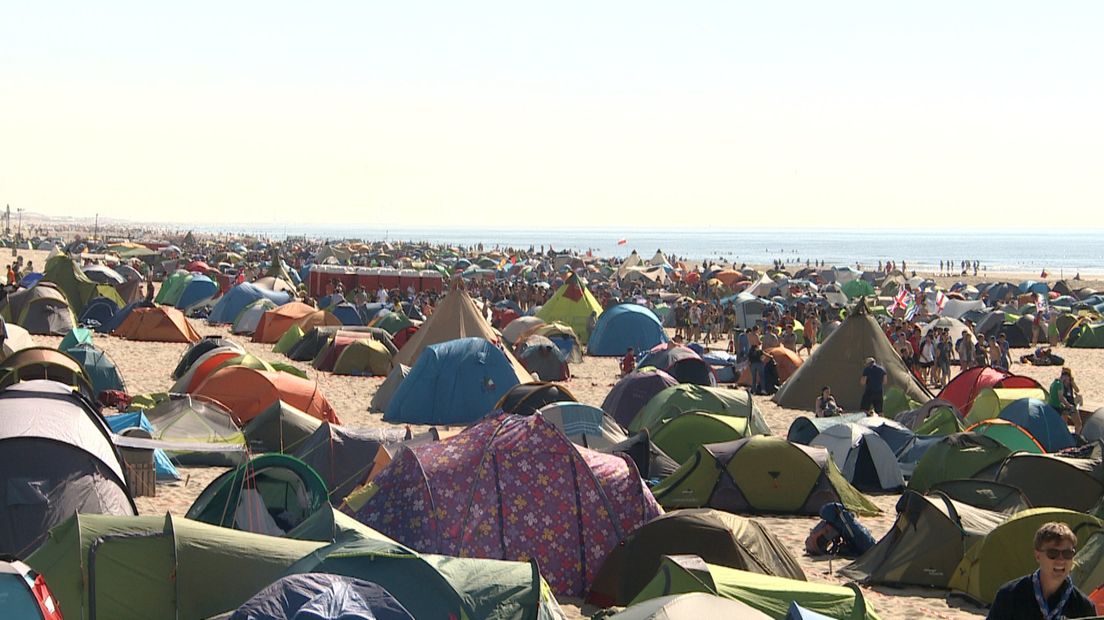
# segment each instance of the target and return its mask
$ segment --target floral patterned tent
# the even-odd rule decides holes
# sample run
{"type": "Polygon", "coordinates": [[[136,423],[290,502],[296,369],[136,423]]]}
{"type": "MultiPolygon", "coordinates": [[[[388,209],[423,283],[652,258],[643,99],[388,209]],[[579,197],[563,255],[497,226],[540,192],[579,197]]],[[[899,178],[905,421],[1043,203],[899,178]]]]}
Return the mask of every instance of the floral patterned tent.
{"type": "Polygon", "coordinates": [[[524,561],[535,558],[552,588],[559,593],[578,596],[585,592],[610,551],[626,536],[662,512],[629,458],[599,453],[573,445],[557,428],[540,416],[503,415],[489,418],[448,440],[413,446],[403,451],[371,484],[369,499],[353,515],[360,521],[421,552],[470,557],[524,561]]]}

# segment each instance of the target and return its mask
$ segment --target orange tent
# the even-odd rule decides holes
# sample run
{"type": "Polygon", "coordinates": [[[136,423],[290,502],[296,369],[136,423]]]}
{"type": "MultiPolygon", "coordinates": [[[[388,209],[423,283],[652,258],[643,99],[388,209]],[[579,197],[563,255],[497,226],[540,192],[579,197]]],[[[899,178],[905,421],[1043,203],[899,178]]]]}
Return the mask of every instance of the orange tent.
{"type": "MultiPolygon", "coordinates": [[[[764,351],[774,359],[777,366],[780,380],[784,382],[800,368],[804,361],[798,354],[784,347],[774,347],[764,351]]],[[[750,386],[751,382],[750,370],[750,366],[745,366],[738,379],[737,384],[744,386],[750,386]]]]}
{"type": "Polygon", "coordinates": [[[200,341],[201,337],[194,329],[181,311],[175,308],[164,306],[144,308],[134,308],[114,332],[118,336],[137,341],[182,342],[194,343],[200,341]]]}
{"type": "Polygon", "coordinates": [[[190,393],[194,390],[223,363],[229,360],[242,355],[241,351],[230,350],[215,353],[206,359],[198,363],[191,375],[191,377],[184,389],[179,391],[190,393]]]}
{"type": "Polygon", "coordinates": [[[214,400],[225,406],[239,425],[244,425],[261,413],[276,401],[280,400],[316,418],[336,424],[342,424],[330,404],[322,394],[317,383],[288,373],[272,371],[262,371],[242,366],[227,366],[216,371],[206,378],[193,393],[194,396],[203,396],[214,400]]]}
{"type": "Polygon", "coordinates": [[[297,325],[307,334],[313,327],[322,326],[338,326],[342,325],[341,321],[328,311],[320,310],[301,302],[291,302],[264,313],[252,337],[252,341],[273,344],[277,342],[283,334],[293,326],[297,325]]]}
{"type": "Polygon", "coordinates": [[[731,287],[736,282],[748,280],[749,278],[741,272],[730,269],[726,269],[713,274],[711,277],[719,280],[727,286],[731,287]]]}

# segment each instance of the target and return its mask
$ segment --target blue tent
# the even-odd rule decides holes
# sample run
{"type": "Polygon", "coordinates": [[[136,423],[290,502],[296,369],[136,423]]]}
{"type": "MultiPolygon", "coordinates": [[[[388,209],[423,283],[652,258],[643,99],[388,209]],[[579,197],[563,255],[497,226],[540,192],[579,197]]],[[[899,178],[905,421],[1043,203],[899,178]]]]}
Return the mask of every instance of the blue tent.
{"type": "MultiPolygon", "coordinates": [[[[126,429],[136,427],[141,428],[155,435],[156,431],[142,412],[128,412],[122,414],[107,416],[106,420],[112,432],[117,434],[126,429]]],[[[165,480],[180,480],[181,476],[178,471],[164,451],[158,448],[154,450],[154,461],[157,478],[165,480]]]]}
{"type": "Polygon", "coordinates": [[[595,356],[623,356],[630,346],[637,352],[646,351],[661,343],[666,342],[668,338],[655,314],[643,306],[632,304],[620,304],[606,310],[600,315],[588,341],[588,354],[595,356]]]}
{"type": "Polygon", "coordinates": [[[1048,285],[1044,282],[1038,282],[1031,280],[1025,280],[1019,284],[1017,288],[1021,294],[1030,293],[1046,295],[1049,291],[1048,285]]]}
{"type": "Polygon", "coordinates": [[[1048,404],[1038,399],[1025,398],[1014,401],[1006,406],[999,414],[999,418],[1016,424],[1028,431],[1042,446],[1048,452],[1054,452],[1077,445],[1066,424],[1059,413],[1048,404]]]}
{"type": "Polygon", "coordinates": [[[79,362],[92,382],[94,390],[97,395],[106,390],[116,390],[125,391],[125,385],[116,365],[107,355],[104,351],[89,342],[74,345],[64,351],[78,362],[79,362]]]}
{"type": "Polygon", "coordinates": [[[135,308],[148,307],[155,307],[155,304],[143,300],[128,304],[114,314],[110,320],[96,328],[96,332],[101,333],[110,333],[115,331],[123,322],[135,308]]]}
{"type": "Polygon", "coordinates": [[[341,321],[342,325],[349,326],[361,326],[365,325],[363,318],[358,311],[356,306],[348,302],[344,302],[330,308],[330,310],[337,319],[341,321]]]}
{"type": "Polygon", "coordinates": [[[175,305],[178,309],[185,309],[195,304],[214,297],[217,293],[219,289],[218,284],[205,275],[193,274],[191,279],[187,284],[182,292],[175,305]]]}
{"type": "Polygon", "coordinates": [[[118,310],[118,306],[115,301],[105,297],[94,297],[88,304],[79,317],[78,322],[83,325],[97,327],[109,322],[118,310]]]}
{"type": "Polygon", "coordinates": [[[497,402],[508,390],[519,382],[511,362],[499,348],[484,338],[471,337],[430,345],[420,354],[415,365],[396,391],[386,409],[383,420],[391,422],[425,424],[465,424],[473,422],[492,412],[497,402]]]}
{"type": "Polygon", "coordinates": [[[286,292],[279,292],[260,288],[251,283],[242,283],[231,288],[215,304],[207,319],[208,323],[233,323],[244,308],[259,299],[266,298],[278,305],[287,304],[291,299],[291,295],[286,292]]]}
{"type": "Polygon", "coordinates": [[[230,616],[230,620],[244,620],[258,618],[277,620],[309,619],[314,620],[414,620],[412,615],[385,589],[375,583],[345,576],[321,573],[302,573],[283,577],[252,597],[230,616]]]}
{"type": "Polygon", "coordinates": [[[68,353],[70,349],[76,346],[86,344],[92,344],[93,340],[93,332],[87,328],[79,327],[75,327],[64,336],[59,344],[58,349],[60,351],[68,353]]]}

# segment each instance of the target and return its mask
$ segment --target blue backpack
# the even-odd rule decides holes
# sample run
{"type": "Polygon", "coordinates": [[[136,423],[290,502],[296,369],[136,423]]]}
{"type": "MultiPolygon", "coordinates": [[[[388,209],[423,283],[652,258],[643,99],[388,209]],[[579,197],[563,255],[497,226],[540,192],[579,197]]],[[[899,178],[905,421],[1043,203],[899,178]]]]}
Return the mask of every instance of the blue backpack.
{"type": "Polygon", "coordinates": [[[836,555],[846,557],[858,557],[874,546],[876,542],[870,531],[859,522],[855,514],[844,507],[842,503],[834,502],[823,505],[819,512],[821,520],[812,530],[806,541],[806,550],[812,555],[836,555]]]}

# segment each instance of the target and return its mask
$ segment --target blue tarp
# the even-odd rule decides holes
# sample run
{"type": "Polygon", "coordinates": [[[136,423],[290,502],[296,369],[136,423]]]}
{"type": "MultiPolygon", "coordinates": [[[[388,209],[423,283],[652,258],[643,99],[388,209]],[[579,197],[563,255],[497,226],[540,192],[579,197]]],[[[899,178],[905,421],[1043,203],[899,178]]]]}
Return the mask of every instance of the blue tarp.
{"type": "Polygon", "coordinates": [[[410,372],[397,389],[385,411],[384,420],[391,422],[425,424],[469,424],[492,412],[500,397],[519,382],[513,367],[505,354],[492,343],[482,338],[472,337],[431,345],[422,352],[410,372]]]}
{"type": "Polygon", "coordinates": [[[1005,407],[999,414],[999,418],[1016,424],[1028,431],[1040,444],[1048,452],[1053,452],[1076,445],[1075,441],[1066,424],[1059,413],[1046,403],[1040,400],[1027,398],[1014,401],[1005,407]]]}
{"type": "Polygon", "coordinates": [[[262,298],[267,298],[279,306],[288,303],[291,299],[291,295],[286,292],[279,292],[260,288],[250,283],[242,283],[231,288],[215,304],[207,319],[208,323],[233,323],[243,309],[251,303],[262,298]]]}
{"type": "MultiPolygon", "coordinates": [[[[107,416],[106,420],[113,433],[118,433],[128,428],[139,427],[154,435],[155,431],[143,412],[129,412],[116,415],[107,416]]],[[[154,449],[154,461],[157,478],[165,480],[180,480],[181,478],[176,468],[162,449],[154,449]]]]}
{"type": "Polygon", "coordinates": [[[606,310],[600,315],[588,341],[588,354],[596,356],[623,356],[630,346],[638,353],[648,350],[661,343],[666,342],[668,338],[655,314],[643,306],[632,304],[620,304],[606,310]]]}

